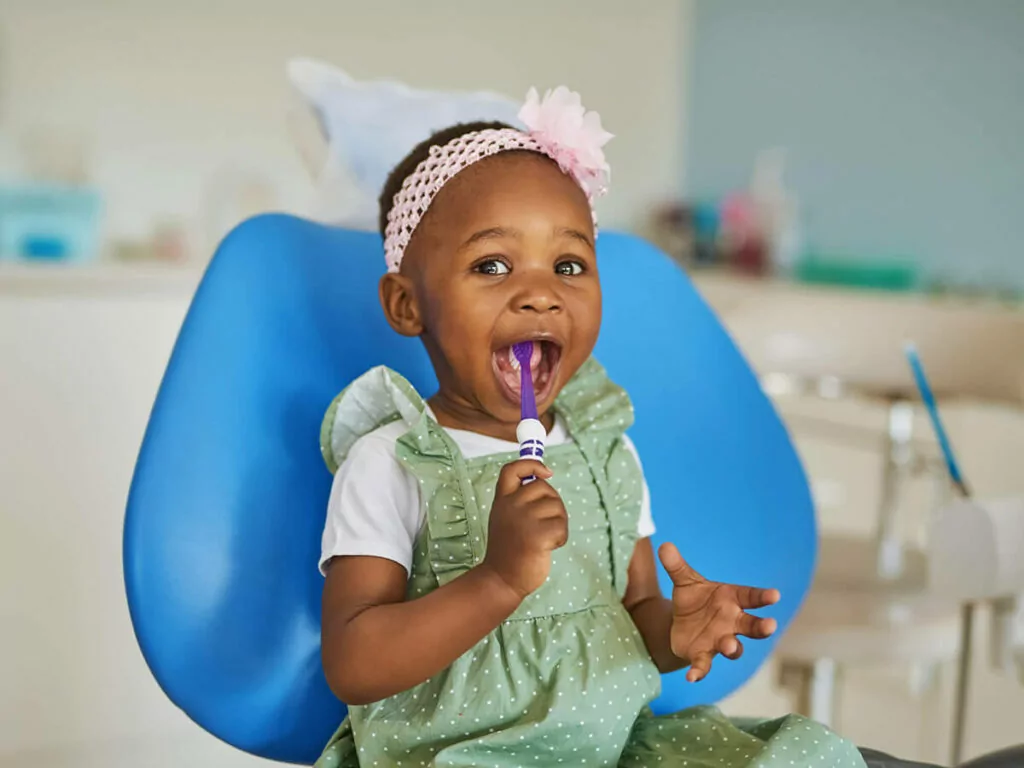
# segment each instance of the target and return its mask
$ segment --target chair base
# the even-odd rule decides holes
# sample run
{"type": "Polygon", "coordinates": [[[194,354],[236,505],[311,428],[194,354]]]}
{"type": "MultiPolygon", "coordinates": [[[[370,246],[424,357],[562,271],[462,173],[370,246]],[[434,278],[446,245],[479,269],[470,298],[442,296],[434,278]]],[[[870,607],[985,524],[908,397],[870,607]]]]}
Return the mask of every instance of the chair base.
{"type": "MultiPolygon", "coordinates": [[[[868,768],[941,768],[933,764],[904,760],[896,758],[881,752],[865,748],[859,748],[862,756],[867,764],[868,768]]],[[[991,768],[1010,768],[1010,765],[1004,766],[1000,764],[991,768]]]]}
{"type": "Polygon", "coordinates": [[[960,768],[1024,768],[1024,745],[1013,746],[991,754],[979,757],[961,764],[960,768]]]}

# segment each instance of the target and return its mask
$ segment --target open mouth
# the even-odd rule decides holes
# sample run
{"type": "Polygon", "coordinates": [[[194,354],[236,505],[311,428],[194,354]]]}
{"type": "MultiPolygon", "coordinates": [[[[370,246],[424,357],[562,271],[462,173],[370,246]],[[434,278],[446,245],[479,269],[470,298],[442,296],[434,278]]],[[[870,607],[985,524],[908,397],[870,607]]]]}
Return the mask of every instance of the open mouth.
{"type": "MultiPolygon", "coordinates": [[[[556,379],[562,351],[561,346],[556,342],[546,339],[533,339],[533,352],[530,364],[530,369],[535,398],[538,403],[543,402],[551,392],[556,379]]],[[[518,405],[520,401],[521,383],[521,372],[512,352],[512,344],[498,349],[493,353],[492,363],[499,386],[506,398],[518,405]]]]}

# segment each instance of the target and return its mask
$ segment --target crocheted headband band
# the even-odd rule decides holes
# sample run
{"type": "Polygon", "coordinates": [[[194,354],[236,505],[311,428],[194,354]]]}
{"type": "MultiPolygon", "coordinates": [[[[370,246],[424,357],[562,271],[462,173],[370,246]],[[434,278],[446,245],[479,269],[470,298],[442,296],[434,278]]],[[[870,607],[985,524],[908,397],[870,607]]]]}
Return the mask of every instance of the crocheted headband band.
{"type": "Polygon", "coordinates": [[[404,181],[388,214],[384,238],[385,261],[389,272],[398,272],[406,249],[416,228],[441,188],[462,170],[483,159],[503,151],[520,150],[537,152],[554,160],[564,172],[576,181],[591,201],[606,192],[610,172],[602,148],[613,136],[602,129],[597,112],[585,112],[578,94],[560,86],[540,99],[532,87],[518,116],[528,129],[490,129],[464,134],[445,144],[430,147],[429,154],[404,181]]]}

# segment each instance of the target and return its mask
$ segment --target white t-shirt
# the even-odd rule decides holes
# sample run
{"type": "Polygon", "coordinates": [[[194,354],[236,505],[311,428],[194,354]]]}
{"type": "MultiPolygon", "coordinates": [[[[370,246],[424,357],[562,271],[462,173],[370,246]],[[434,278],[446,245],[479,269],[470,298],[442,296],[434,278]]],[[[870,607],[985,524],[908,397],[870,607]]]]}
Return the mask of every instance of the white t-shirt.
{"type": "MultiPolygon", "coordinates": [[[[396,442],[409,428],[403,421],[396,421],[375,430],[357,440],[335,474],[328,505],[328,512],[322,539],[321,572],[328,561],[335,556],[372,556],[393,560],[410,572],[415,542],[425,522],[425,509],[417,480],[397,459],[396,442]]],[[[518,451],[518,444],[472,432],[445,428],[466,459],[495,454],[518,451]]],[[[650,537],[655,531],[650,505],[649,489],[645,481],[637,534],[642,538],[650,537]]],[[[563,424],[557,416],[552,429],[545,442],[548,447],[572,440],[563,424]]],[[[628,437],[624,437],[626,447],[639,459],[635,447],[628,437]]]]}

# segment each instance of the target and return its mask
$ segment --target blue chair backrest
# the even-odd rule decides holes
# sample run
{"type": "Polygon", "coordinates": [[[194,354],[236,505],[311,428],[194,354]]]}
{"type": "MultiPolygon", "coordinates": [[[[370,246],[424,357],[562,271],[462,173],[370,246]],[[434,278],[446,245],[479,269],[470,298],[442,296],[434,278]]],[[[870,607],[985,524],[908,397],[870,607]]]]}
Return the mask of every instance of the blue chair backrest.
{"type": "MultiPolygon", "coordinates": [[[[335,229],[283,215],[267,215],[245,222],[223,241],[194,297],[156,399],[131,488],[124,529],[124,566],[129,606],[138,641],[152,672],[168,696],[200,726],[241,749],[272,759],[311,764],[346,711],[324,683],[319,654],[321,576],[316,567],[331,478],[319,454],[318,435],[325,408],[346,384],[372,366],[385,364],[403,373],[422,393],[433,393],[437,382],[419,341],[401,338],[387,326],[377,300],[377,282],[384,266],[378,236],[335,229]]],[[[779,587],[784,600],[768,612],[785,628],[809,587],[816,543],[814,515],[804,474],[786,432],[748,366],[681,270],[655,249],[634,237],[602,232],[598,245],[606,314],[595,355],[635,401],[636,425],[631,431],[648,476],[659,540],[674,540],[693,566],[711,579],[779,587]]],[[[681,674],[666,676],[657,712],[717,701],[735,690],[758,669],[775,642],[750,642],[740,662],[718,661],[704,683],[686,684],[681,674]]]]}

